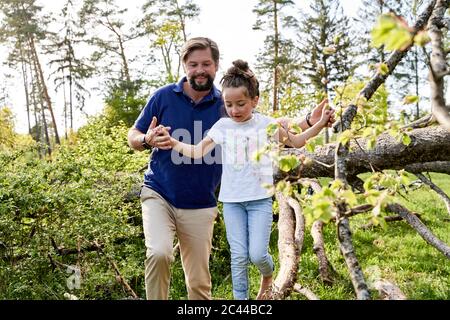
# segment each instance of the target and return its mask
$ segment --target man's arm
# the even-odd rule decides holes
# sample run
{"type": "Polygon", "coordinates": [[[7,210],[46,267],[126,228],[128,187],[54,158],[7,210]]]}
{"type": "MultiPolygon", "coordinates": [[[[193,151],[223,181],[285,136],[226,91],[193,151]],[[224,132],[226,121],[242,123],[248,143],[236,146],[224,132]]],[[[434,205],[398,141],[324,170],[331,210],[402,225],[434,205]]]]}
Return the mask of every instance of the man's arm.
{"type": "Polygon", "coordinates": [[[157,118],[153,117],[147,133],[144,133],[134,127],[131,128],[128,133],[128,143],[131,148],[135,150],[140,151],[147,150],[144,146],[144,138],[147,145],[158,148],[163,150],[167,150],[171,149],[171,145],[170,136],[168,133],[169,128],[160,126],[156,127],[157,122],[157,118]],[[166,130],[162,130],[163,127],[166,130]]]}

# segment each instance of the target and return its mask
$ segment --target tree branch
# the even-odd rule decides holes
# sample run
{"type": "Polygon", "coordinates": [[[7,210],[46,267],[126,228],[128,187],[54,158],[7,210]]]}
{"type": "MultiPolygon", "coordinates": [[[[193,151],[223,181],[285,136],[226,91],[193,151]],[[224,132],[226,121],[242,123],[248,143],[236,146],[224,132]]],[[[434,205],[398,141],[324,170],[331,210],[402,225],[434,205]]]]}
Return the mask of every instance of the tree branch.
{"type": "MultiPolygon", "coordinates": [[[[385,62],[389,70],[387,74],[382,74],[379,70],[359,94],[368,101],[377,90],[386,80],[389,75],[393,72],[395,68],[407,53],[414,43],[411,43],[407,48],[401,51],[399,50],[393,51],[389,57],[385,62]]],[[[337,121],[333,127],[335,133],[344,131],[350,128],[350,126],[357,112],[357,107],[354,105],[350,105],[344,112],[341,117],[342,121],[337,121]]],[[[412,34],[413,38],[419,31],[424,29],[430,18],[436,5],[436,0],[432,0],[427,7],[419,17],[413,28],[412,34]]]]}
{"type": "Polygon", "coordinates": [[[450,215],[450,199],[448,195],[440,188],[436,185],[429,179],[422,174],[420,173],[416,173],[416,175],[420,180],[426,184],[439,195],[444,202],[446,206],[447,211],[450,215]]]}
{"type": "Polygon", "coordinates": [[[420,220],[417,216],[413,215],[409,210],[402,206],[398,204],[391,204],[386,207],[387,210],[398,214],[414,228],[424,240],[441,252],[450,260],[450,247],[434,235],[420,220]]]}
{"type": "Polygon", "coordinates": [[[295,215],[292,208],[288,205],[288,200],[282,193],[278,192],[275,194],[279,204],[279,219],[278,223],[279,233],[279,238],[278,243],[279,253],[280,269],[272,287],[273,294],[272,295],[273,299],[284,299],[290,294],[296,281],[298,268],[299,252],[295,240],[295,215]]]}
{"type": "Polygon", "coordinates": [[[448,7],[448,1],[444,0],[437,0],[437,3],[429,22],[428,27],[428,32],[431,39],[432,51],[430,62],[430,77],[431,96],[432,112],[437,121],[449,131],[450,131],[450,110],[446,105],[444,94],[444,77],[449,74],[449,69],[446,62],[446,56],[442,39],[443,35],[441,30],[443,26],[442,23],[445,13],[448,7]]]}
{"type": "MultiPolygon", "coordinates": [[[[387,134],[380,135],[377,139],[376,147],[371,150],[361,150],[353,143],[351,143],[351,151],[346,159],[347,173],[348,176],[355,176],[359,174],[372,171],[371,165],[380,170],[390,169],[399,170],[411,165],[416,165],[420,163],[428,163],[441,161],[450,162],[450,133],[439,126],[434,126],[425,128],[413,130],[407,133],[411,138],[411,143],[408,147],[387,134]]],[[[304,155],[308,158],[313,160],[306,163],[302,166],[302,172],[297,168],[293,170],[288,174],[279,170],[275,170],[275,181],[279,181],[286,178],[297,181],[299,177],[303,178],[334,177],[334,169],[320,164],[315,159],[326,164],[331,164],[335,163],[335,159],[334,155],[336,146],[331,144],[316,148],[314,153],[307,152],[305,148],[297,149],[290,149],[282,152],[283,155],[288,154],[299,156],[304,155]]],[[[362,138],[358,144],[365,146],[366,144],[362,138]]]]}

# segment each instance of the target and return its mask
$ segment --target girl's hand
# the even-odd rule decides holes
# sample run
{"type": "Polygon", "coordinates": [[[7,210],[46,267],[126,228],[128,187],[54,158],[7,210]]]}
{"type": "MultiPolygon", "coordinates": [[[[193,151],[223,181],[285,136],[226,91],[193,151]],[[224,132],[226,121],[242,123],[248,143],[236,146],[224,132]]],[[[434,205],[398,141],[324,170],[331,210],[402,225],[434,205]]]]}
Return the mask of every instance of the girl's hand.
{"type": "Polygon", "coordinates": [[[319,124],[323,127],[330,127],[334,121],[334,115],[335,111],[336,110],[332,109],[323,108],[322,111],[321,117],[319,121],[319,124]]]}

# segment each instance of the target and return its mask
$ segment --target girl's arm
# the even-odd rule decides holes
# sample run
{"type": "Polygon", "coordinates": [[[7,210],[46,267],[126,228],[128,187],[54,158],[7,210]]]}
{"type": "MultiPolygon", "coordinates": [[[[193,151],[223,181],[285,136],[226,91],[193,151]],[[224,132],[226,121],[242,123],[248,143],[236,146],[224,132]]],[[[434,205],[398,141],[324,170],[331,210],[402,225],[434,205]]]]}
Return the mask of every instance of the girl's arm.
{"type": "Polygon", "coordinates": [[[278,138],[279,142],[292,147],[298,148],[303,147],[310,138],[314,137],[319,134],[322,128],[326,127],[331,118],[334,116],[334,110],[322,109],[322,114],[320,120],[311,127],[305,131],[299,134],[293,134],[288,131],[282,127],[277,130],[278,138]]]}
{"type": "Polygon", "coordinates": [[[303,147],[310,138],[314,137],[319,134],[323,127],[324,127],[321,123],[317,122],[317,123],[305,131],[299,134],[295,134],[291,133],[283,128],[278,128],[278,141],[288,146],[298,148],[303,147]]]}
{"type": "Polygon", "coordinates": [[[178,152],[190,158],[197,159],[201,158],[214,148],[216,144],[208,135],[201,141],[196,145],[187,144],[179,141],[173,138],[171,140],[172,148],[178,152]]]}

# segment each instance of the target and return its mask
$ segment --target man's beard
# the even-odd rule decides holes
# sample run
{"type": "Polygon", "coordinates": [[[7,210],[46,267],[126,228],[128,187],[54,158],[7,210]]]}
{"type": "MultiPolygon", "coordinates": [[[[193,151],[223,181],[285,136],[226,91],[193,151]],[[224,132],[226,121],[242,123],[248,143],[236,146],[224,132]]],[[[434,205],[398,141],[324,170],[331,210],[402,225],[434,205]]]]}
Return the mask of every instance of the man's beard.
{"type": "Polygon", "coordinates": [[[197,84],[195,81],[196,77],[198,77],[198,75],[189,79],[189,83],[194,90],[197,91],[208,91],[212,88],[214,80],[210,75],[206,74],[202,75],[202,76],[207,78],[207,80],[205,84],[197,84]]]}

